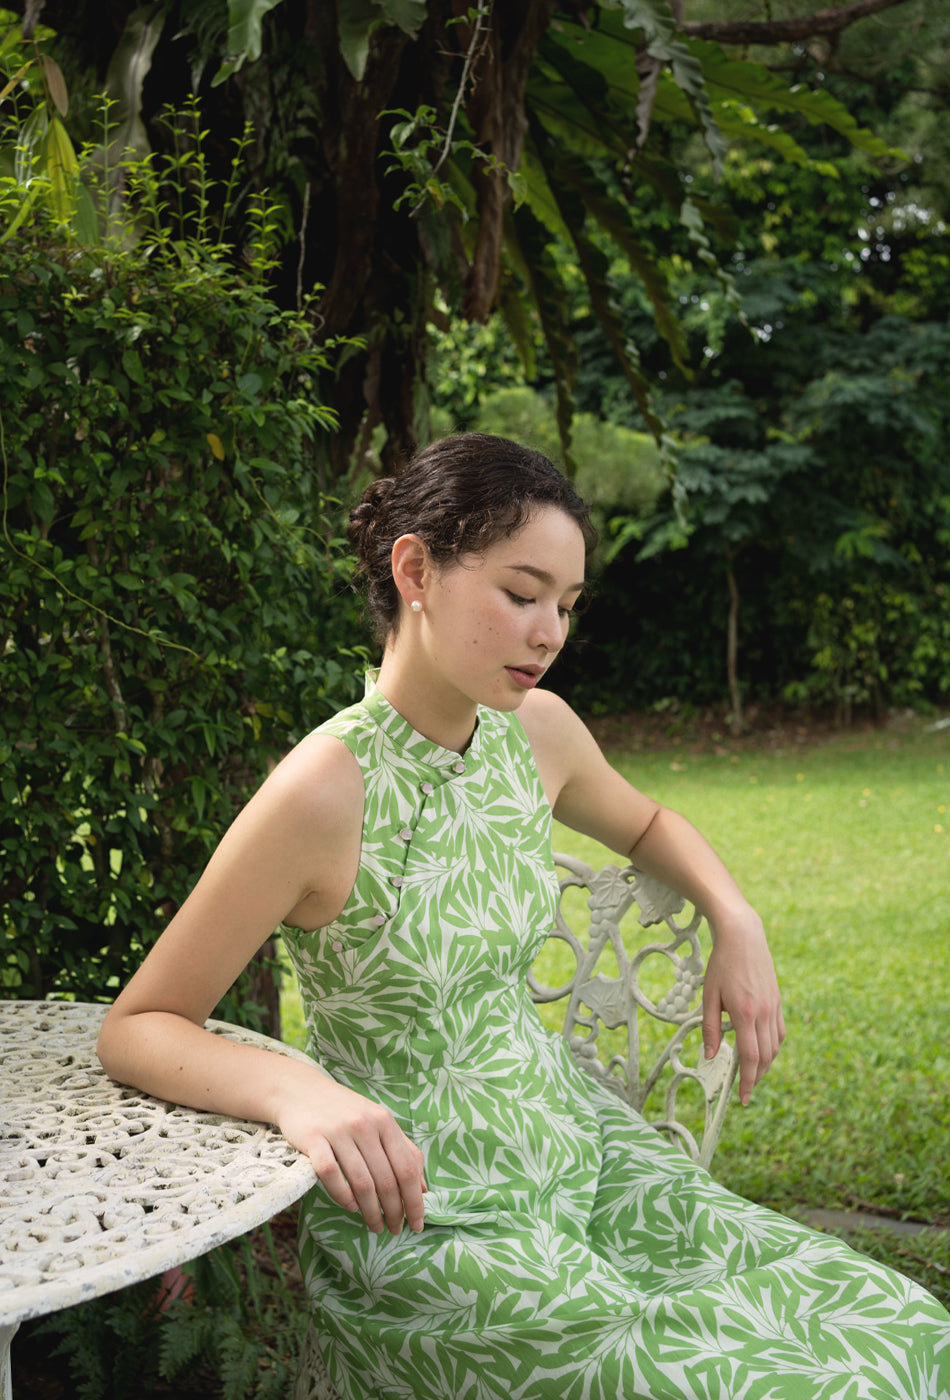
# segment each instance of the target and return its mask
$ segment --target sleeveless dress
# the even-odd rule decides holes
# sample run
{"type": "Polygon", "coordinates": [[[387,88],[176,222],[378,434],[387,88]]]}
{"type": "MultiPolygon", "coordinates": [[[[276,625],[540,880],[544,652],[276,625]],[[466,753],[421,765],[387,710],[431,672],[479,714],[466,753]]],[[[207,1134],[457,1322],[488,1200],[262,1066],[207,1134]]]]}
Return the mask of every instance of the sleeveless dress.
{"type": "Polygon", "coordinates": [[[357,883],[337,923],[316,932],[285,931],[307,1012],[311,1052],[336,1080],[387,1106],[425,1155],[426,1223],[422,1234],[375,1235],[316,1186],[301,1211],[301,1263],[315,1313],[316,1335],[334,1385],[349,1400],[950,1400],[950,1316],[925,1290],[840,1243],[739,1198],[722,1187],[575,1065],[563,1040],[543,1028],[525,986],[526,973],[553,925],[557,888],[551,853],[551,817],[523,728],[516,716],[480,709],[474,739],[463,757],[423,738],[377,691],[320,727],[355,754],[366,781],[362,855],[357,883]]]}

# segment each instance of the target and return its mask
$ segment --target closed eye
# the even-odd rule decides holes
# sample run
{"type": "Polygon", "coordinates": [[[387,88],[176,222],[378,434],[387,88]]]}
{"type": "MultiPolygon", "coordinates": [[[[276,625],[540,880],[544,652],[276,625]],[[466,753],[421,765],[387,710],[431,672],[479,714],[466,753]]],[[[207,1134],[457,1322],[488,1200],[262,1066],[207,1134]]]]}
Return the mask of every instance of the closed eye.
{"type": "MultiPolygon", "coordinates": [[[[517,607],[524,607],[533,605],[536,601],[535,599],[518,594],[510,590],[505,590],[508,597],[517,607]]],[[[575,616],[574,608],[559,605],[558,612],[561,617],[569,620],[575,616]]]]}

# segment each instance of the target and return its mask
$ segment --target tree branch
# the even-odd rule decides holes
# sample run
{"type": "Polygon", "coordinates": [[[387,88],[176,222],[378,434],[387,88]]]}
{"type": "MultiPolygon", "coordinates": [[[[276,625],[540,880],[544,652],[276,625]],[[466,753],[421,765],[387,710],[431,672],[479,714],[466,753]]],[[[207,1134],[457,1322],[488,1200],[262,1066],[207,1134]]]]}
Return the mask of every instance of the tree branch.
{"type": "Polygon", "coordinates": [[[679,32],[686,36],[712,40],[726,44],[776,45],[803,40],[821,35],[836,35],[859,20],[907,2],[907,0],[855,0],[857,2],[840,8],[826,8],[810,14],[784,20],[764,21],[710,22],[685,22],[678,26],[679,32]]]}
{"type": "Polygon", "coordinates": [[[462,102],[465,96],[472,65],[484,42],[485,21],[490,14],[492,0],[479,0],[469,43],[465,56],[462,74],[452,108],[442,151],[433,168],[433,176],[437,173],[450,153],[454,131],[462,102]]]}

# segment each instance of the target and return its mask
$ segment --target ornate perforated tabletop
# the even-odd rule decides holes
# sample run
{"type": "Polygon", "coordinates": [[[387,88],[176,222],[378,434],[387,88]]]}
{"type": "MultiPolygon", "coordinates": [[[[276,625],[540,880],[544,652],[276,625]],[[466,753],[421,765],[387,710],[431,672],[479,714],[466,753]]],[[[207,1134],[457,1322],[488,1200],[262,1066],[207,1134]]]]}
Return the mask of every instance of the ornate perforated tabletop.
{"type": "MultiPolygon", "coordinates": [[[[10,1397],[9,1346],[20,1321],[52,1312],[161,1273],[253,1228],[301,1197],[316,1179],[309,1160],[292,1148],[275,1128],[170,1105],[111,1082],[100,1068],[94,1047],[106,1006],[61,1002],[0,1001],[0,1397],[10,1397]]],[[[253,1032],[212,1021],[209,1030],[304,1060],[300,1052],[253,1032]]]]}

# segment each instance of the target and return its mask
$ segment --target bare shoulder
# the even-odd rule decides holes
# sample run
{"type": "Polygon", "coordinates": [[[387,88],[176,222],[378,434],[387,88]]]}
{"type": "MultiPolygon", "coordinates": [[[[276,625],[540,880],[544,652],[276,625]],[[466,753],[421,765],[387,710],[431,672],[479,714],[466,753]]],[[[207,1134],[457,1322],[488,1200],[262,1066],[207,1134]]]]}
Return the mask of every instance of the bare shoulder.
{"type": "Polygon", "coordinates": [[[537,687],[526,694],[522,703],[517,712],[527,728],[529,724],[540,721],[541,723],[563,721],[567,717],[578,718],[570,706],[552,690],[541,687],[537,687]]]}
{"type": "Polygon", "coordinates": [[[276,766],[225,833],[197,887],[212,902],[242,903],[247,910],[256,903],[266,907],[265,924],[305,921],[307,927],[317,927],[337,916],[355,880],[359,860],[364,802],[363,777],[357,760],[337,738],[316,732],[298,743],[276,766]]]}
{"type": "Polygon", "coordinates": [[[542,746],[555,744],[587,732],[583,723],[566,701],[552,691],[539,688],[528,693],[517,712],[533,748],[537,744],[542,746]]]}
{"type": "Polygon", "coordinates": [[[358,761],[342,741],[331,735],[316,731],[302,740],[280,761],[267,778],[252,801],[285,810],[290,819],[345,819],[355,811],[356,818],[361,820],[364,792],[364,781],[358,761]]]}
{"type": "Polygon", "coordinates": [[[339,915],[358,874],[364,801],[363,779],[358,762],[338,739],[316,733],[300,742],[273,770],[227,830],[195,886],[117,1002],[124,1014],[157,1009],[173,1011],[200,1025],[254,953],[282,922],[309,929],[322,927],[339,915]]]}
{"type": "Polygon", "coordinates": [[[658,805],[639,792],[612,767],[586,725],[564,700],[549,691],[533,690],[519,710],[546,794],[556,818],[572,828],[598,840],[609,849],[627,855],[653,817],[658,805]]]}
{"type": "Polygon", "coordinates": [[[544,788],[552,807],[556,805],[559,795],[579,762],[600,756],[600,751],[582,720],[564,700],[552,691],[537,689],[528,694],[517,712],[527,735],[544,788]]]}

